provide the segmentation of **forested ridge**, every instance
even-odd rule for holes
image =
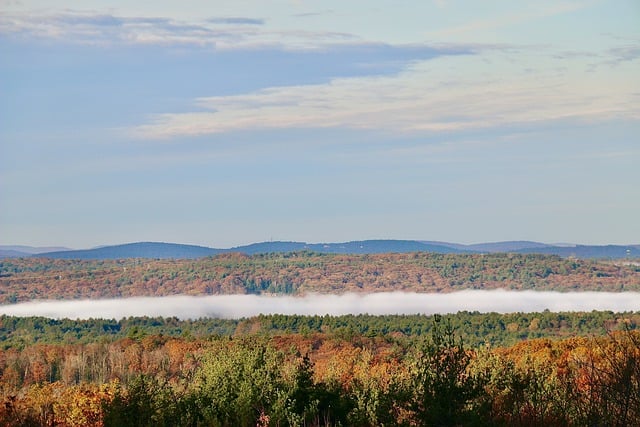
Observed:
[[[143,296],[267,293],[303,294],[308,292],[331,293],[392,291],[447,292],[464,289],[492,289],[497,288],[572,291],[596,290],[603,291],[640,291],[640,266],[588,260],[564,259],[557,256],[509,254],[440,254],[421,252],[405,254],[340,255],[303,252],[253,255],[227,254],[193,260],[152,260],[134,259],[112,260],[73,260],[34,258],[5,259],[0,262],[0,303],[12,303],[35,299],[68,299]]]
[[[334,333],[270,334],[251,332],[230,336],[178,337],[144,333],[140,328],[126,338],[74,344],[34,344],[0,351],[0,426],[21,426],[347,426],[449,426],[466,425],[529,426],[538,425],[561,426],[627,426],[640,424],[640,335],[626,326],[599,336],[525,340],[509,347],[471,347],[458,335],[450,317],[433,316],[428,333],[418,336],[339,334]]]
[[[416,315],[363,315],[321,316],[287,315],[277,314],[238,319],[205,318],[180,320],[174,317],[131,317],[120,319],[94,319],[80,320],[28,317],[0,316],[0,349],[14,349],[19,351],[34,344],[88,344],[96,342],[109,342],[127,338],[138,338],[150,335],[184,338],[203,339],[213,336],[227,336],[297,334],[307,335],[317,333],[346,338],[350,336],[388,336],[412,338],[427,335],[431,332],[434,316]],[[509,346],[526,339],[543,338],[555,339],[575,336],[600,336],[607,332],[625,329],[640,329],[640,312],[615,313],[608,311],[574,312],[560,313],[545,311],[544,312],[499,314],[495,313],[461,312],[444,316],[460,336],[470,347],[477,348],[487,346]]]

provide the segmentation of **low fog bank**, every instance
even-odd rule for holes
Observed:
[[[576,292],[572,293],[494,290],[490,291],[466,290],[458,292],[443,294],[391,292],[367,294],[309,295],[303,297],[287,296],[243,295],[139,297],[133,298],[96,300],[37,301],[0,306],[0,314],[16,316],[40,316],[54,318],[86,319],[91,318],[111,318],[118,319],[129,316],[176,317],[183,319],[195,319],[203,317],[235,318],[250,317],[262,314],[334,315],[357,314],[415,314],[454,313],[461,311],[498,312],[498,313],[543,311],[547,309],[553,312],[607,310],[618,312],[640,310],[640,292],[613,293],[609,292]]]

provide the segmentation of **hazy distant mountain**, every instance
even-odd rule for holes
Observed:
[[[19,245],[0,245],[0,250],[9,251],[14,251],[22,253],[31,254],[35,254],[47,252],[60,251],[67,251],[72,249],[64,247],[38,247]]]
[[[33,254],[37,254],[56,251],[67,251],[72,249],[64,247],[36,247],[20,245],[0,245],[0,258],[17,257],[27,257]]]
[[[441,253],[462,253],[467,251],[460,250],[442,245],[429,244],[418,241],[404,240],[366,240],[364,241],[356,241],[341,243],[331,243],[311,245],[311,250],[319,252],[359,254],[386,253],[401,253],[423,251]]]
[[[13,246],[0,246],[0,257],[33,256],[53,258],[78,259],[166,258],[180,259],[205,257],[221,253],[238,252],[250,255],[254,254],[276,252],[309,251],[323,253],[366,254],[384,253],[431,252],[444,254],[451,253],[485,253],[504,252],[554,254],[564,257],[617,259],[627,257],[640,259],[640,245],[612,245],[598,246],[563,244],[553,245],[528,241],[515,241],[484,243],[466,245],[444,242],[404,240],[365,240],[339,243],[312,243],[279,241],[257,243],[224,249],[169,243],[143,242],[101,247],[83,250],[71,250],[29,253],[15,249],[23,247]]]
[[[640,245],[579,245],[568,243],[547,244],[538,242],[528,241],[511,241],[471,244],[467,245],[454,243],[423,241],[423,243],[433,243],[457,249],[483,253],[499,253],[506,252],[557,255],[563,257],[610,259],[619,259],[627,257],[634,258],[640,258]]]
[[[308,244],[301,242],[277,241],[265,242],[255,243],[247,245],[234,247],[229,249],[224,249],[219,251],[226,252],[238,252],[248,254],[254,254],[276,252],[289,252],[305,250],[310,250]]]
[[[24,257],[28,257],[33,255],[29,253],[12,250],[8,250],[0,249],[0,258],[5,258]]]
[[[288,252],[306,250],[315,252],[334,253],[357,254],[390,253],[402,253],[420,251],[425,251],[443,253],[461,253],[465,252],[450,247],[426,244],[417,241],[399,240],[368,240],[340,243],[328,243],[310,244],[302,242],[263,242],[226,249],[221,249],[198,246],[167,243],[159,243],[145,242],[95,248],[86,250],[58,251],[34,255],[41,257],[73,259],[111,259],[134,258],[196,258],[214,255],[219,253],[238,252],[248,254],[253,254],[275,252]]]
[[[112,259],[135,258],[174,258],[178,259],[197,258],[218,254],[222,250],[200,246],[169,243],[147,242],[133,243],[82,250],[59,251],[33,255],[39,257],[70,259]]]
[[[468,245],[455,243],[434,241],[420,241],[423,243],[439,245],[454,248],[459,250],[479,252],[512,252],[524,249],[528,249],[543,248],[553,246],[548,244],[530,241],[511,241],[495,242],[471,244]]]
[[[564,257],[589,258],[605,258],[618,259],[627,257],[636,258],[640,258],[640,249],[639,245],[606,245],[602,246],[590,245],[576,245],[574,246],[550,246],[538,248],[526,248],[514,251],[520,253],[529,253],[552,254],[558,255]]]
[[[439,245],[427,244],[418,241],[404,240],[365,240],[337,243],[314,243],[314,244],[298,242],[263,242],[229,249],[229,251],[235,251],[250,254],[274,252],[287,252],[305,250],[323,253],[364,254],[383,253],[401,253],[423,251],[442,253],[459,253],[466,252],[449,247]]]
[[[504,242],[481,243],[468,245],[469,249],[481,252],[513,252],[525,249],[527,250],[532,249],[546,248],[552,246],[547,244],[530,241],[506,241]]]

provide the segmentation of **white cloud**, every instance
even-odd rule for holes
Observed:
[[[577,292],[573,293],[495,290],[491,291],[467,290],[453,293],[435,294],[393,292],[389,293],[292,296],[225,295],[197,297],[189,296],[145,297],[103,300],[53,301],[39,301],[0,306],[0,314],[16,316],[37,316],[80,319],[97,318],[120,318],[132,316],[156,316],[186,318],[212,317],[231,318],[251,317],[260,314],[340,315],[349,314],[414,314],[455,313],[459,311],[471,311],[507,313],[512,312],[569,311],[611,310],[615,312],[640,310],[640,293]]]
[[[29,39],[51,39],[75,44],[96,45],[188,45],[208,47],[219,49],[252,49],[268,46],[297,50],[316,49],[323,46],[355,42],[358,38],[348,33],[331,31],[287,30],[276,30],[267,28],[262,20],[254,17],[212,17],[194,21],[184,21],[160,17],[142,17],[120,16],[73,11],[67,11],[58,13],[7,13],[0,16],[0,34]]]
[[[274,87],[243,95],[203,97],[194,102],[204,111],[154,115],[149,122],[134,129],[133,134],[145,138],[164,138],[222,133],[248,129],[331,128],[369,129],[396,132],[440,132],[483,129],[524,124],[537,124],[560,120],[580,120],[597,121],[613,119],[640,119],[640,108],[629,88],[632,84],[632,74],[622,72],[618,81],[611,81],[611,70],[586,73],[587,65],[579,60],[559,59],[546,52],[520,51],[493,49],[480,54],[441,57],[413,65],[404,72],[394,76],[346,78],[335,79],[326,84]]]

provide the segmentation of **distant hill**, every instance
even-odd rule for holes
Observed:
[[[489,253],[512,252],[524,249],[529,249],[544,248],[552,246],[548,244],[530,241],[510,241],[496,242],[472,244],[467,245],[463,244],[445,242],[431,241],[422,241],[422,243],[439,245],[454,248],[459,250],[476,252]]]
[[[237,252],[249,255],[268,253],[279,253],[299,251],[307,251],[319,253],[354,254],[402,253],[415,252],[429,252],[445,254],[502,253],[540,254],[555,255],[566,257],[605,259],[640,258],[640,245],[596,245],[548,244],[530,241],[511,241],[471,244],[467,245],[447,242],[408,240],[364,240],[338,243],[311,243],[288,241],[277,241],[263,242],[223,249],[192,245],[152,242],[142,242],[100,247],[82,250],[66,250],[44,251],[40,248],[17,246],[0,246],[0,258],[36,256],[50,258],[75,259],[113,259],[136,258],[163,259],[194,259],[224,253]]]
[[[533,250],[550,247],[552,245],[530,241],[506,241],[504,242],[481,243],[468,245],[468,249],[481,252],[499,253],[502,252],[515,252],[521,250]]]
[[[84,250],[58,251],[38,254],[32,256],[51,258],[74,259],[106,259],[145,258],[158,259],[165,258],[184,259],[197,258],[224,253],[237,252],[249,255],[264,253],[278,253],[298,251],[307,251],[324,253],[359,254],[390,253],[401,253],[425,251],[441,253],[466,253],[470,251],[463,251],[448,247],[421,243],[417,241],[399,240],[367,240],[341,243],[328,243],[310,244],[302,242],[286,242],[280,241],[258,243],[226,249],[211,248],[200,246],[175,244],[171,243],[144,242],[102,247]]]
[[[218,254],[222,250],[200,246],[169,243],[147,242],[133,243],[82,250],[60,251],[37,254],[32,256],[40,257],[64,259],[113,259],[136,258],[167,259],[166,258],[184,259],[197,258]]]
[[[37,254],[56,251],[68,251],[72,249],[61,247],[38,247],[19,245],[0,245],[0,258],[19,257],[27,257],[33,254]]]
[[[464,253],[469,251],[458,250],[447,246],[428,244],[417,241],[405,240],[364,240],[339,243],[317,243],[313,244],[298,242],[266,242],[237,247],[227,250],[231,252],[239,252],[251,255],[252,254],[275,252],[288,252],[304,250],[321,253],[358,254],[391,253],[424,252],[449,253]]]
[[[454,243],[442,242],[433,242],[423,241],[423,243],[433,243],[461,250],[478,253],[508,253],[537,254],[556,255],[567,258],[568,257],[600,259],[640,258],[640,245],[590,245],[560,244],[548,244],[530,241],[511,241],[471,244],[467,245]]]
[[[603,246],[587,245],[577,245],[573,246],[551,246],[536,248],[525,248],[514,251],[520,253],[528,253],[551,254],[558,255],[564,257],[589,258],[605,258],[618,259],[627,257],[634,258],[640,258],[640,248],[636,245],[607,245]]]
[[[252,255],[252,254],[269,253],[274,252],[278,253],[299,251],[306,250],[311,250],[307,244],[303,242],[275,241],[268,242],[255,243],[247,245],[234,247],[229,249],[221,249],[220,252],[237,252]]]
[[[23,257],[27,257],[33,255],[29,253],[12,250],[8,250],[0,249],[0,258],[6,258]]]

